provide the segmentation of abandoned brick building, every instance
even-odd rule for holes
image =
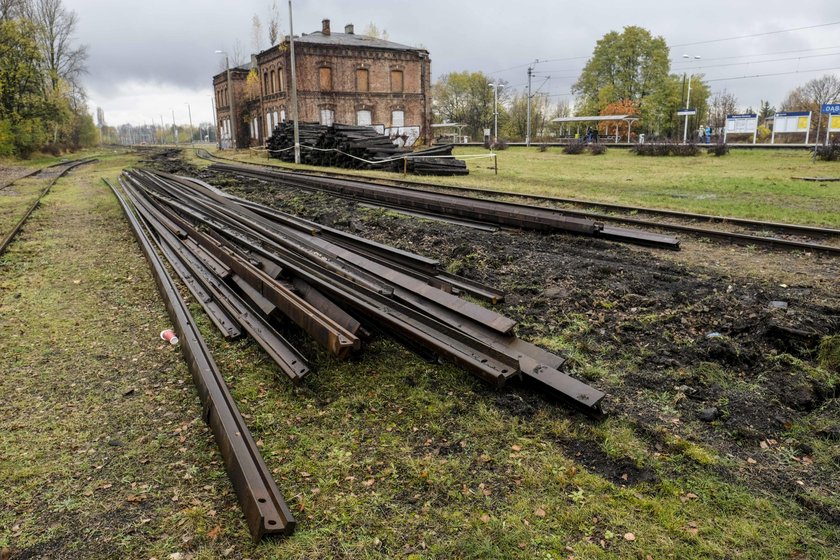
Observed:
[[[431,139],[431,75],[429,54],[426,50],[354,33],[353,24],[345,26],[344,33],[333,33],[330,28],[330,20],[324,19],[320,31],[294,38],[299,119],[303,122],[336,123],[373,126],[384,134],[407,137],[409,146],[419,137],[428,144]],[[291,73],[289,37],[281,43],[252,56],[249,64],[230,69],[230,77],[225,70],[213,77],[219,137],[225,146],[241,147],[263,145],[277,124],[291,118]],[[237,120],[231,122],[232,112]]]

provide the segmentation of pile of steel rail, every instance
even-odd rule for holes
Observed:
[[[415,348],[453,362],[490,383],[501,386],[512,379],[523,379],[588,413],[599,415],[603,393],[559,371],[565,360],[514,336],[515,321],[458,296],[465,293],[491,302],[499,301],[504,295],[488,287],[441,271],[436,261],[317,224],[227,194],[199,180],[144,170],[125,171],[120,180],[130,218],[136,213],[139,233],[146,232],[225,336],[234,337],[246,332],[274,359],[284,373],[297,383],[310,371],[303,356],[276,331],[277,322],[291,322],[340,359],[361,348],[361,340],[374,330],[389,334]],[[251,533],[272,533],[264,520],[275,520],[275,530],[287,530],[294,522],[284,505],[255,518]],[[198,334],[183,336],[193,322],[188,318],[174,324],[181,339],[201,338]],[[240,492],[240,499],[247,513],[254,503]],[[235,439],[251,439],[242,423]],[[238,489],[243,476],[228,470]],[[216,436],[223,451],[229,436]],[[205,408],[220,408],[219,403],[205,403]]]

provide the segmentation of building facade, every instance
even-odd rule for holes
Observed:
[[[329,20],[324,19],[320,31],[294,38],[299,119],[303,122],[316,122],[327,125],[335,123],[371,126],[410,145],[421,139],[428,145],[431,139],[431,64],[427,50],[355,34],[353,24],[345,26],[344,33],[332,33]],[[217,111],[217,127],[223,147],[234,145],[238,147],[263,145],[277,124],[291,118],[291,65],[289,37],[284,41],[253,56],[250,64],[217,74],[213,79]]]

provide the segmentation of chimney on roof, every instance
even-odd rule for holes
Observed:
[[[330,20],[328,19],[323,19],[322,22],[322,34],[325,35],[330,35]]]
[[[354,34],[354,26],[352,23],[350,24],[345,25],[345,33],[348,34]]]

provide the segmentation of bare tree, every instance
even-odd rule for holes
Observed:
[[[0,21],[15,19],[21,15],[23,10],[25,0],[0,0]]]
[[[279,31],[280,13],[276,0],[274,0],[269,11],[269,17],[267,29],[270,46],[277,44],[279,36]]]
[[[62,79],[72,85],[77,84],[79,77],[87,71],[85,64],[88,56],[87,45],[74,46],[74,35],[78,19],[75,12],[66,10],[60,0],[29,0],[24,4],[25,16],[36,24],[36,41],[42,54],[47,84],[52,91],[56,91]]]
[[[262,23],[258,15],[254,14],[252,17],[252,43],[253,51],[257,53],[262,51]]]
[[[377,39],[381,39],[386,41],[389,40],[389,35],[386,29],[379,30],[379,29],[374,22],[370,22],[365,28],[363,34],[366,36]]]
[[[714,94],[709,104],[709,108],[708,121],[711,127],[715,129],[719,129],[724,127],[726,122],[726,115],[736,113],[737,99],[733,94],[723,90]]]
[[[822,104],[834,102],[840,99],[840,80],[835,74],[827,74],[821,77],[811,80],[804,85],[803,89],[806,96],[815,105],[821,106]]]
[[[245,63],[245,48],[242,43],[240,39],[236,39],[233,46],[231,53],[231,57],[230,64],[232,68],[240,66]]]

